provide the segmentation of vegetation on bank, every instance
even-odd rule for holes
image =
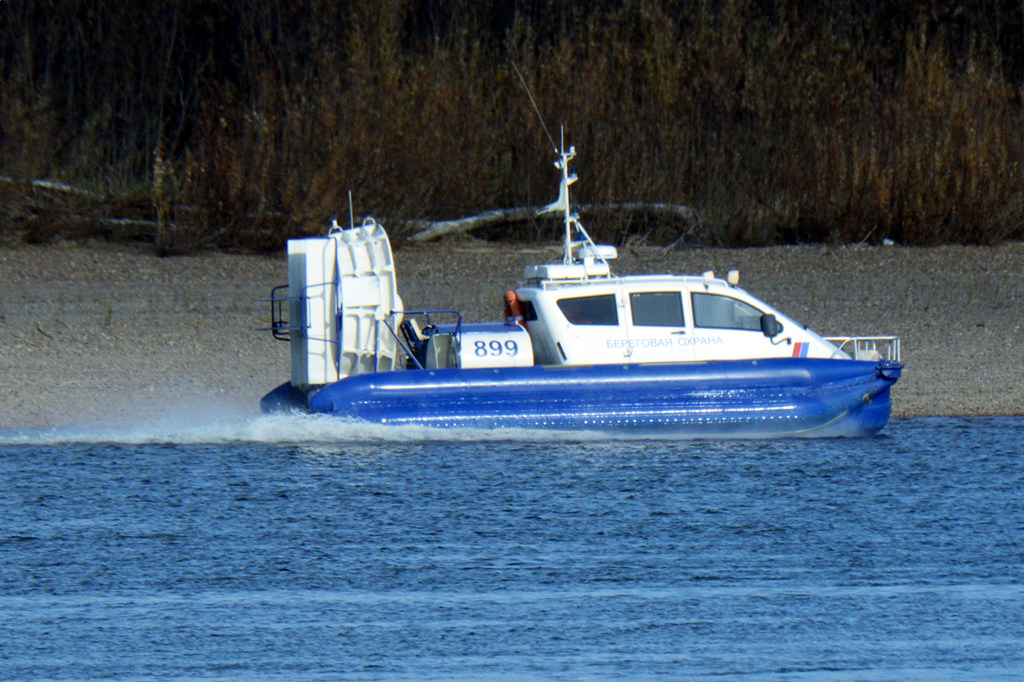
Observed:
[[[357,212],[386,220],[393,232],[413,233],[412,221],[458,218],[490,209],[544,205],[558,194],[553,151],[516,70],[520,71],[557,142],[559,124],[578,151],[576,200],[593,207],[632,203],[630,211],[588,210],[584,223],[601,240],[752,245],[794,242],[988,243],[1024,238],[1024,63],[1024,21],[1021,3],[996,0],[979,9],[950,0],[810,3],[760,0],[592,0],[588,2],[436,0],[160,0],[156,2],[65,0],[47,4],[8,0],[0,8],[0,232],[40,240],[77,234],[153,240],[163,254],[211,247],[252,250],[278,249],[289,235],[319,234],[332,216],[347,222],[349,190]],[[487,237],[552,238],[555,226],[534,220],[488,229]],[[699,218],[686,220],[636,207],[634,202],[691,207]]]

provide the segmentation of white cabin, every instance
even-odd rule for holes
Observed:
[[[707,273],[704,277],[682,276],[650,276],[610,277],[597,280],[533,280],[514,292],[522,308],[523,324],[531,336],[536,364],[559,365],[683,362],[753,358],[790,357],[850,358],[837,346],[734,285]]]

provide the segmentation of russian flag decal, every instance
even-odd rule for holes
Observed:
[[[792,356],[797,357],[806,358],[808,354],[809,348],[809,343],[805,342],[795,342]]]

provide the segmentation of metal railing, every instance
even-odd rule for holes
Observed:
[[[900,336],[843,336],[841,337],[825,337],[826,340],[837,346],[838,350],[834,357],[841,351],[845,352],[853,358],[866,360],[875,359],[883,359],[897,362],[901,362],[901,351]]]
[[[290,341],[292,330],[300,331],[302,327],[290,324],[289,315],[286,311],[287,304],[300,298],[287,295],[289,285],[285,284],[273,288],[270,297],[259,299],[270,303],[271,309],[271,326],[262,330],[269,329],[275,339],[283,341]]]
[[[430,314],[454,315],[456,319],[453,334],[457,338],[461,335],[462,317],[460,311],[453,309],[422,309],[413,310],[391,311],[385,319],[379,321],[394,339],[405,354],[407,359],[412,364],[409,368],[424,369],[425,355],[428,337],[433,334],[436,327]],[[415,330],[410,321],[416,317],[422,317],[425,321],[425,326],[420,330]],[[405,319],[397,329],[394,321],[399,318]],[[379,343],[379,325],[377,335],[374,343]]]

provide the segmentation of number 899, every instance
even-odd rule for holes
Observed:
[[[517,355],[518,351],[518,344],[513,340],[509,339],[502,343],[499,339],[494,339],[488,342],[481,340],[476,341],[474,345],[475,353],[478,357],[507,355],[511,357]]]

